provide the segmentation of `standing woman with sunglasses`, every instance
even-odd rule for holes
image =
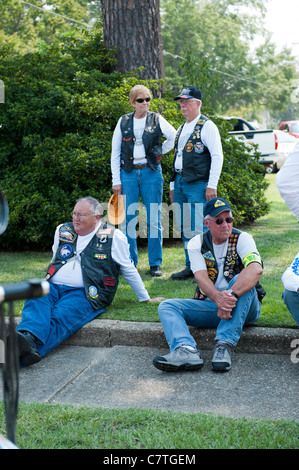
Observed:
[[[124,196],[124,202],[126,209],[125,231],[130,247],[130,253],[135,266],[138,262],[138,255],[136,231],[138,205],[140,197],[146,209],[147,217],[148,243],[148,257],[151,276],[161,276],[162,249],[161,207],[164,181],[162,176],[161,163],[162,154],[169,152],[174,147],[175,129],[162,116],[157,113],[149,111],[151,96],[150,90],[142,85],[136,85],[130,90],[129,99],[134,111],[121,117],[118,122],[113,134],[111,160],[112,182],[112,189],[115,194]],[[165,141],[161,143],[164,136]]]

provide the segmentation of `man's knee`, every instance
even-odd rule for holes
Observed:
[[[161,319],[161,316],[164,316],[170,312],[176,309],[176,299],[166,299],[160,303],[158,309],[158,313]]]

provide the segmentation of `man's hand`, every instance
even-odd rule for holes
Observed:
[[[208,201],[215,197],[217,197],[217,191],[216,189],[208,188],[207,186],[206,191],[206,200]]]
[[[161,302],[166,299],[163,297],[155,297],[157,298],[152,298],[148,300],[144,301],[146,302],[155,303]]]
[[[121,195],[122,193],[122,185],[120,184],[121,185],[116,185],[112,186],[112,189],[113,193],[117,195]]]
[[[232,309],[236,306],[237,299],[226,290],[218,292],[215,302],[218,308],[218,312],[217,314],[219,318],[226,320],[232,318],[231,313]]]

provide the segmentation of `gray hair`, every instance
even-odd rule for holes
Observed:
[[[76,203],[83,201],[88,201],[91,206],[91,209],[94,216],[97,215],[101,215],[103,214],[103,210],[102,206],[97,199],[94,198],[90,196],[86,196],[88,197],[82,197],[77,200]]]

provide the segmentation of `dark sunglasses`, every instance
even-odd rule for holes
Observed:
[[[150,102],[151,98],[149,97],[145,98],[137,98],[135,101],[139,103],[143,103],[144,101],[149,102]]]
[[[222,225],[222,224],[225,220],[227,224],[228,224],[232,223],[234,219],[232,217],[228,217],[224,219],[219,218],[214,221],[215,220],[208,219],[218,225]]]

